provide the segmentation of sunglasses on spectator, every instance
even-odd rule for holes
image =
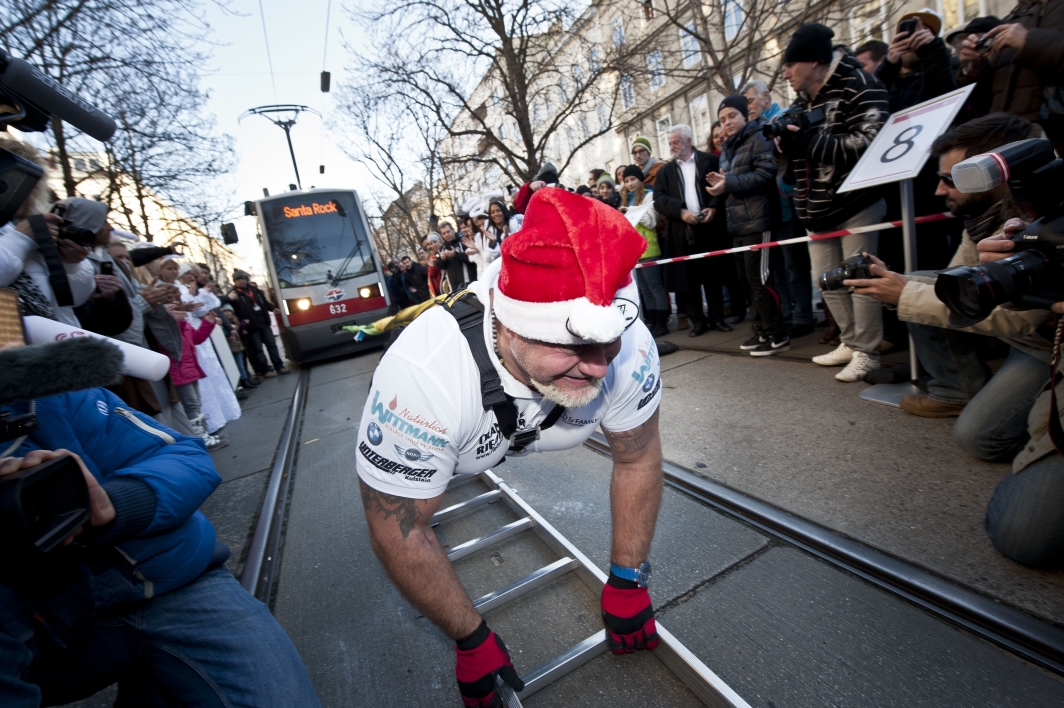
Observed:
[[[955,182],[950,174],[937,173],[937,177],[949,187],[955,187]]]

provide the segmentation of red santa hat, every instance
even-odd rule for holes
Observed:
[[[593,342],[605,343],[615,340],[638,315],[638,298],[632,276],[632,269],[646,248],[646,241],[621,213],[601,202],[558,188],[543,188],[534,193],[529,203],[521,230],[503,241],[501,248],[501,270],[493,300],[495,315],[507,328],[527,338],[551,343],[569,345]]]

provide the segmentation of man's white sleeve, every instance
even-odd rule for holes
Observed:
[[[413,363],[394,353],[383,358],[375,373],[359,427],[355,470],[365,484],[381,492],[407,498],[430,499],[443,493],[457,465],[459,410],[431,369]]]
[[[660,362],[654,340],[640,321],[633,326],[632,340],[624,345],[622,352],[615,361],[616,371],[613,388],[610,392],[610,404],[600,426],[606,431],[621,432],[633,429],[646,422],[658,408],[661,388],[660,371]]]

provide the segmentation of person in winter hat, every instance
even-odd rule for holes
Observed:
[[[444,305],[428,309],[404,329],[383,356],[375,372],[359,428],[355,466],[374,550],[401,593],[455,642],[457,684],[465,706],[497,705],[497,676],[519,692],[524,688],[504,642],[491,630],[469,600],[429,523],[453,474],[491,469],[506,455],[574,448],[601,426],[613,450],[614,480],[610,493],[614,515],[610,575],[600,598],[607,639],[616,654],[657,647],[658,639],[647,585],[650,569],[647,559],[663,485],[657,410],[662,389],[655,341],[638,317],[636,288],[630,273],[648,244],[623,215],[597,201],[560,189],[540,189],[529,200],[522,229],[502,242],[501,254],[471,287],[462,309]]]

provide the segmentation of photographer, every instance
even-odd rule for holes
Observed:
[[[55,320],[74,327],[81,327],[74,308],[83,304],[93,295],[97,287],[92,266],[86,260],[89,249],[60,234],[61,218],[54,214],[43,214],[49,235],[55,245],[45,244],[56,254],[61,266],[51,272],[27,217],[45,213],[48,188],[43,175],[31,194],[19,208],[12,223],[0,226],[0,286],[18,289],[23,308],[29,313]],[[34,163],[42,162],[41,155],[32,147],[0,133],[0,147]]]
[[[440,234],[443,240],[441,246],[435,255],[434,265],[444,273],[444,288],[446,292],[455,292],[461,284],[471,282],[476,279],[476,267],[468,256],[477,254],[471,238],[459,240],[453,226],[450,222],[444,221],[439,224]]]
[[[724,217],[718,214],[718,200],[704,191],[707,173],[720,171],[720,162],[717,156],[696,150],[692,143],[692,132],[688,125],[679,124],[671,127],[668,134],[669,149],[674,159],[661,168],[655,181],[654,208],[668,220],[664,226],[664,255],[668,257],[712,251],[714,234]],[[718,258],[686,260],[676,272],[684,278],[671,286],[666,281],[666,288],[677,293],[677,307],[681,307],[681,293],[686,299],[686,313],[691,323],[689,336],[699,336],[711,328],[726,332],[734,331],[724,320],[724,305]],[[702,291],[704,287],[709,310],[708,318],[702,307]]]
[[[908,323],[919,360],[931,377],[926,395],[904,396],[900,407],[912,414],[924,417],[959,417],[952,433],[958,445],[973,456],[986,461],[1003,462],[1012,459],[1025,443],[1028,411],[1049,375],[1050,340],[1044,331],[1051,314],[1046,310],[1016,310],[998,306],[987,318],[968,328],[950,328],[950,311],[934,292],[935,278],[892,273],[880,262],[871,269],[876,279],[847,280],[844,284],[897,308],[899,319]],[[999,146],[1028,138],[1034,127],[1030,122],[1013,115],[998,113],[974,120],[944,133],[932,144],[931,153],[937,158],[940,181],[937,194],[944,197],[950,212],[965,219],[965,232],[949,267],[979,264],[977,245],[1000,230],[1009,217],[1018,213],[1006,183],[987,192],[965,193],[958,191],[950,176],[954,165],[974,155],[983,154]],[[993,375],[978,354],[987,337],[998,337],[1011,346],[1004,365]]]
[[[897,33],[889,46],[887,57],[876,70],[875,75],[888,89],[890,112],[896,112],[937,97],[957,88],[950,63],[950,55],[945,43],[939,35],[942,22],[937,13],[927,8],[920,11],[907,13],[900,18]]]
[[[848,229],[880,222],[887,208],[877,189],[862,189],[838,195],[837,191],[878,133],[888,113],[887,95],[879,81],[862,69],[859,61],[844,47],[832,47],[833,30],[815,22],[801,26],[793,36],[783,56],[784,77],[799,96],[791,110],[803,111],[808,122],[819,121],[803,129],[792,122],[780,132],[778,146],[795,176],[795,211],[808,232]],[[878,347],[882,338],[881,306],[875,299],[840,289],[822,294],[841,330],[841,344],[833,352],[813,358],[814,363],[826,366],[847,366],[835,379],[854,383],[879,366]],[[817,276],[840,266],[844,257],[876,250],[878,231],[809,243],[813,274]],[[782,116],[772,125],[781,125]]]
[[[1039,567],[1058,567],[1064,559],[1064,437],[1061,433],[1061,419],[1054,393],[1054,385],[1060,385],[1055,370],[1053,377],[1046,383],[1031,407],[1026,430],[1027,442],[1013,459],[1010,471],[999,484],[988,504],[984,527],[994,547],[1005,556],[1022,564]],[[1015,218],[1006,224],[1004,233],[987,238],[978,244],[980,261],[985,263],[1009,256],[1015,245],[1009,238],[1027,225]],[[1052,305],[1052,311],[1059,316],[1064,316],[1064,301]],[[1059,323],[1056,336],[1059,341],[1061,334]]]
[[[779,221],[779,196],[775,180],[776,173],[772,144],[762,133],[760,120],[748,120],[747,99],[740,95],[725,97],[718,108],[718,116],[727,138],[720,161],[721,170],[706,174],[706,192],[714,197],[726,197],[727,229],[735,247],[755,245],[770,241]],[[751,338],[739,347],[753,356],[769,356],[791,349],[791,344],[776,296],[770,288],[770,249],[743,252],[743,268],[739,272],[743,288],[751,295],[754,311]]]
[[[5,391],[64,390],[69,392],[35,399],[37,430],[1,444],[0,480],[70,454],[65,463],[76,464],[88,489],[88,521],[46,554],[32,547],[23,553],[10,539],[0,577],[0,692],[9,708],[62,704],[85,698],[118,681],[118,705],[173,705],[174,696],[191,705],[319,706],[299,654],[267,608],[242,589],[224,565],[229,554],[206,517],[196,510],[221,481],[201,441],[181,435],[128,408],[119,398],[101,388],[83,390],[87,380],[97,385],[118,375],[123,359],[113,346],[86,337],[58,343],[6,350],[0,372],[17,360],[22,380],[5,383]],[[0,401],[0,413],[24,414],[32,404],[23,401]]]

